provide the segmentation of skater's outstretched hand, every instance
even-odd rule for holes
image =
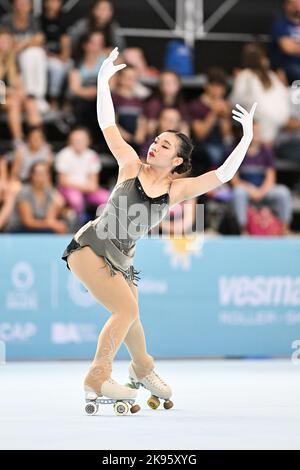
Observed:
[[[98,75],[98,79],[100,82],[103,81],[107,81],[118,71],[126,67],[126,64],[124,64],[114,65],[113,63],[117,58],[119,54],[118,49],[118,47],[115,47],[104,61],[101,66]]]
[[[247,112],[241,105],[237,104],[236,103],[236,107],[239,111],[235,109],[232,110],[233,119],[241,123],[243,130],[244,135],[252,139],[253,135],[253,119],[255,111],[257,106],[257,102],[255,102],[252,106],[250,112]]]

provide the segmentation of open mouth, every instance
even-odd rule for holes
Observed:
[[[149,156],[154,157],[155,157],[155,155],[153,151],[151,151],[150,153],[149,151]]]

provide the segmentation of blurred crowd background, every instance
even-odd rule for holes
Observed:
[[[205,204],[205,229],[217,234],[282,235],[299,233],[300,227],[300,71],[300,0],[266,2],[276,8],[269,8],[269,27],[261,34],[242,42],[235,43],[232,49],[222,42],[207,44],[201,54],[183,40],[168,38],[158,41],[159,49],[147,46],[153,38],[125,37],[121,27],[131,26],[140,27],[134,13],[133,2],[101,0],[93,2],[80,2],[78,7],[67,14],[63,0],[44,0],[38,13],[31,0],[14,0],[10,2],[0,2],[0,112],[0,231],[7,233],[71,233],[86,221],[96,216],[98,209],[106,203],[117,179],[118,167],[105,142],[97,121],[96,111],[97,75],[103,61],[115,46],[119,47],[118,63],[126,62],[127,67],[114,76],[110,82],[118,125],[124,139],[133,146],[144,162],[149,147],[156,135],[168,129],[178,129],[190,136],[195,145],[192,157],[193,172],[172,177],[193,177],[218,167],[228,156],[241,137],[241,127],[231,119],[231,109],[237,102],[249,110],[254,101],[258,101],[254,129],[254,138],[242,166],[231,182],[208,194],[187,202],[191,210],[183,211],[185,203],[171,207],[171,231],[184,219],[185,228],[195,227],[196,202]],[[127,14],[117,15],[120,4]],[[211,59],[202,61],[203,54]]]

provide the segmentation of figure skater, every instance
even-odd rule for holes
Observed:
[[[194,198],[214,189],[232,178],[242,162],[253,136],[253,117],[256,106],[256,102],[249,113],[239,105],[232,111],[234,119],[241,123],[243,130],[242,139],[223,164],[217,169],[196,177],[173,179],[171,175],[176,171],[179,174],[187,172],[191,167],[191,154],[193,146],[188,137],[181,133],[171,130],[158,135],[148,150],[146,163],[142,163],[139,157],[132,147],[124,141],[115,123],[115,114],[109,86],[109,79],[127,64],[113,65],[119,54],[117,46],[104,61],[99,71],[98,78],[97,117],[107,143],[119,166],[118,180],[100,216],[86,224],[78,230],[64,252],[62,258],[67,262],[67,266],[87,289],[93,297],[111,313],[100,334],[94,359],[84,381],[84,387],[86,398],[106,397],[117,400],[134,399],[137,394],[137,388],[141,385],[150,391],[152,396],[148,403],[153,409],[159,405],[159,398],[165,400],[164,406],[167,410],[173,406],[170,398],[172,394],[171,388],[156,372],[153,358],[147,351],[144,332],[139,313],[137,282],[139,278],[133,264],[136,242],[146,234],[167,215],[169,207],[186,200]],[[121,385],[111,378],[113,360],[122,342],[124,342],[130,354],[129,377],[132,387]],[[134,204],[138,204],[143,217],[135,218],[128,215]],[[111,230],[111,222],[115,222],[115,231]],[[125,209],[120,201],[125,199]]]

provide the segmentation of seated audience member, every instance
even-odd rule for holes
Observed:
[[[161,110],[165,107],[177,107],[182,117],[181,132],[189,135],[189,109],[187,104],[182,95],[182,85],[180,77],[174,71],[165,71],[160,74],[158,89],[145,105],[145,115],[148,120],[148,134],[152,135],[157,126],[158,117]]]
[[[13,12],[6,15],[1,19],[1,25],[9,29],[15,39],[14,51],[18,56],[19,63],[26,94],[36,98],[39,109],[42,113],[47,111],[49,107],[45,99],[47,88],[47,61],[46,54],[43,48],[44,38],[38,22],[34,17],[32,13],[32,0],[13,0]]]
[[[73,107],[77,125],[87,125],[90,129],[93,135],[100,135],[96,112],[97,82],[98,73],[101,66],[106,57],[104,50],[104,41],[103,34],[98,32],[93,32],[82,39],[82,46],[81,57],[74,69],[70,72],[69,81],[70,90],[72,94]]]
[[[254,135],[248,151],[242,163],[238,172],[231,181],[233,186],[233,207],[242,232],[246,232],[247,216],[247,206],[250,201],[256,202],[267,201],[274,205],[277,213],[279,217],[285,225],[285,230],[287,234],[292,215],[292,204],[290,190],[284,185],[280,184],[276,184],[276,173],[273,153],[269,146],[263,144],[260,137],[260,127],[258,122],[254,122],[253,130]]]
[[[177,108],[167,107],[161,110],[158,119],[158,125],[153,135],[147,137],[140,150],[140,154],[143,159],[145,159],[150,146],[155,139],[155,137],[161,133],[169,130],[173,130],[180,131],[181,125],[181,116]]]
[[[67,33],[67,19],[62,11],[63,1],[61,0],[43,0],[43,12],[40,18],[40,22],[45,38],[45,47],[47,54],[48,71],[49,75],[48,93],[52,104],[55,108],[57,105],[57,100],[61,97],[63,86],[72,65],[71,56],[71,41]]]
[[[276,154],[279,158],[300,163],[300,99],[299,86],[290,88],[290,117],[287,123],[282,130],[281,130],[275,143],[275,148]]]
[[[69,137],[69,145],[58,153],[56,157],[55,167],[58,174],[58,180],[59,190],[63,196],[67,204],[76,212],[79,222],[83,221],[85,216],[86,202],[95,207],[105,204],[109,198],[110,192],[99,186],[99,176],[101,168],[101,162],[99,157],[89,146],[91,141],[88,131],[83,128],[77,128],[72,131]]]
[[[137,72],[138,80],[135,87],[134,92],[135,96],[142,99],[146,99],[150,97],[152,93],[152,90],[141,82],[143,78],[152,77],[156,77],[159,75],[159,71],[155,68],[148,66],[144,53],[142,49],[137,47],[128,47],[123,51],[122,56],[123,56],[122,61],[123,62],[134,67],[135,71]]]
[[[17,195],[21,189],[22,183],[16,180],[17,181],[10,181],[8,185],[5,186],[5,190],[0,195],[0,232],[5,231],[11,221],[11,226],[13,226],[13,221],[16,218],[13,216]]]
[[[17,146],[22,143],[23,138],[22,117],[22,111],[25,110],[27,117],[27,123],[32,126],[41,124],[41,117],[37,107],[35,99],[27,96],[23,87],[21,77],[18,70],[17,59],[14,49],[14,39],[8,29],[2,28],[0,26],[0,80],[5,83],[5,102],[2,104],[0,109],[5,111],[7,116],[7,123],[13,139],[14,146]]]
[[[196,142],[196,150],[193,155],[193,165],[196,169],[202,165],[196,160],[202,160],[205,154],[209,166],[218,166],[224,159],[226,150],[232,141],[231,115],[231,107],[229,103],[225,98],[227,89],[225,72],[221,69],[217,68],[211,68],[208,72],[207,81],[205,88],[202,94],[190,103],[189,111],[190,115],[192,132],[194,138]]]
[[[299,80],[300,74],[300,0],[284,0],[283,5],[284,12],[281,17],[274,21],[272,29],[272,43],[271,47],[273,55],[273,65],[275,68],[279,67],[284,70],[290,84],[295,80]]]
[[[249,110],[254,101],[258,103],[256,114],[256,118],[260,125],[262,141],[266,144],[272,145],[281,127],[285,125],[289,118],[290,109],[288,89],[271,69],[269,60],[260,44],[249,44],[244,47],[243,54],[243,69],[236,77],[233,84],[233,88],[230,99],[234,106],[237,102]]]
[[[134,68],[130,66],[128,66],[121,70],[120,69],[117,79],[116,86],[112,94],[112,98],[114,103],[119,129],[123,138],[129,143],[138,151],[139,147],[145,139],[147,131],[147,122],[145,116],[143,115],[144,107],[144,102],[135,96],[134,92],[137,81],[137,74]]]
[[[96,0],[90,11],[89,17],[78,20],[68,31],[72,39],[72,47],[74,51],[77,48],[81,37],[94,31],[103,32],[105,47],[111,50],[117,46],[121,52],[125,47],[125,38],[118,32],[119,25],[114,16],[114,8],[113,3],[109,0]]]
[[[57,190],[52,186],[51,181],[50,169],[48,163],[42,162],[35,162],[30,169],[29,183],[24,185],[17,195],[15,203],[15,212],[6,228],[6,231],[13,232],[50,233],[55,233],[62,234],[67,233],[67,226],[65,222],[59,219],[59,215],[61,211],[61,205],[56,196]]]
[[[14,160],[12,164],[11,175],[12,179],[18,179],[23,182],[26,182],[29,177],[31,165],[37,161],[47,162],[51,168],[53,161],[53,156],[50,145],[46,140],[42,127],[38,126],[30,129],[27,136],[27,140],[25,144],[19,147],[15,154]]]

